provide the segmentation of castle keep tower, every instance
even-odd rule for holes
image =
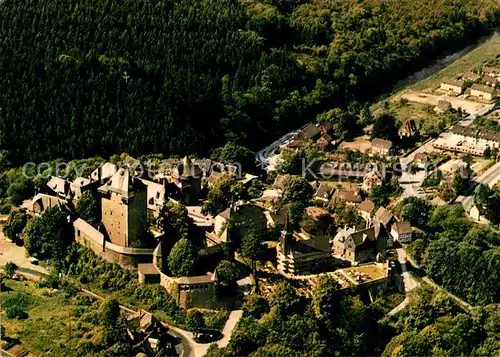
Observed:
[[[120,167],[107,182],[98,189],[101,199],[101,210],[102,222],[105,232],[112,243],[123,247],[136,246],[133,242],[138,242],[142,239],[148,228],[147,213],[147,202],[146,185],[140,180],[131,175],[128,167]]]

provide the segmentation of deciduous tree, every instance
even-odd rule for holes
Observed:
[[[67,253],[69,247],[74,239],[73,227],[68,221],[68,213],[64,211],[61,207],[56,206],[46,210],[41,216],[30,220],[23,231],[22,235],[27,252],[32,256],[43,260],[48,259],[52,260],[57,267],[62,262]]]
[[[283,191],[280,202],[283,204],[294,202],[305,204],[311,200],[313,193],[311,185],[309,184],[307,180],[299,176],[289,176],[286,180],[284,186]]]
[[[186,238],[182,238],[174,245],[169,255],[168,260],[168,265],[171,273],[175,276],[188,276],[192,274],[195,270],[198,256],[197,251],[193,244]]]
[[[84,220],[91,225],[95,227],[100,223],[99,216],[97,199],[95,197],[90,191],[86,191],[79,199],[76,208],[76,213]]]

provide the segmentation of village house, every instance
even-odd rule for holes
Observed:
[[[456,136],[458,141],[459,140],[472,144],[477,147],[483,147],[483,151],[486,146],[490,147],[491,149],[500,147],[500,133],[495,132],[482,128],[473,128],[469,126],[464,126],[457,124],[451,128],[451,133]]]
[[[203,159],[194,159],[192,160],[193,164],[197,166],[202,170],[203,176],[208,177],[212,170],[214,166],[217,162],[210,160],[212,159],[207,159],[201,158]]]
[[[238,181],[239,182],[245,187],[250,187],[258,178],[258,176],[252,175],[247,173],[243,175]]]
[[[35,215],[40,215],[46,210],[52,207],[64,205],[68,202],[64,199],[62,199],[57,196],[49,195],[41,193],[37,193],[32,200],[28,208],[28,213]]]
[[[142,183],[146,185],[147,199],[147,207],[148,211],[151,215],[151,217],[158,217],[160,211],[167,201],[168,200],[167,196],[165,180],[163,184],[143,179],[141,179]]]
[[[328,216],[332,218],[333,220],[334,216],[333,215],[329,213],[326,209],[320,207],[314,206],[309,206],[311,207],[306,207],[305,212],[306,215],[310,217],[314,220],[318,220],[319,217],[324,216]]]
[[[106,162],[106,163],[96,169],[91,173],[90,177],[90,181],[93,182],[99,182],[102,184],[114,175],[119,168],[118,166],[109,162]]]
[[[466,73],[462,78],[464,81],[475,82],[480,80],[481,79],[481,75],[477,73],[471,72],[470,71]]]
[[[463,80],[459,80],[452,78],[447,78],[443,79],[440,85],[440,89],[444,91],[459,95],[462,93],[465,87],[465,83]]]
[[[394,241],[397,241],[403,244],[407,244],[411,243],[412,235],[413,232],[410,223],[407,221],[400,221],[395,223],[394,223],[391,228],[391,235]]]
[[[492,101],[496,96],[496,91],[494,87],[478,84],[473,84],[471,87],[470,95],[474,97],[488,101]]]
[[[199,228],[205,231],[211,231],[214,225],[214,218],[208,213],[202,214],[202,206],[198,205],[199,206],[185,206],[188,213],[189,218],[193,219],[193,224]]]
[[[327,149],[333,140],[333,138],[328,134],[326,134],[322,136],[315,142],[323,149]]]
[[[182,344],[175,336],[168,334],[168,328],[164,325],[150,313],[143,310],[140,310],[135,313],[127,316],[127,334],[133,347],[132,355],[136,356],[159,355],[169,355],[173,356],[178,354],[177,352],[183,350]]]
[[[231,217],[234,213],[234,207],[232,206],[215,216],[214,221],[214,232],[216,239],[216,243],[219,244],[223,243],[227,243],[231,241],[230,235],[228,231],[228,225]]]
[[[363,177],[363,181],[362,188],[366,193],[371,193],[372,189],[375,187],[379,187],[383,185],[383,177],[381,173],[377,171],[372,171],[368,173]]]
[[[380,223],[381,223],[388,231],[391,225],[391,224],[395,222],[395,218],[387,209],[383,207],[379,207],[379,209],[375,212],[375,216]]]
[[[482,66],[482,73],[486,75],[488,75],[492,77],[500,77],[500,68],[488,66],[484,66],[483,68]]]
[[[87,191],[89,191],[93,189],[94,188],[94,184],[90,181],[90,179],[82,177],[77,177],[70,185],[70,189],[73,194],[73,200],[78,201],[83,194]]]
[[[286,144],[286,148],[289,149],[299,149],[305,146],[306,144],[306,142],[298,137],[294,137]]]
[[[416,122],[412,119],[407,119],[403,124],[398,130],[398,134],[400,138],[412,138],[418,135],[418,128]]]
[[[54,176],[53,175],[47,183],[47,186],[53,191],[53,195],[55,195],[62,199],[66,200],[70,200],[72,199],[74,194],[71,190],[71,182],[61,178]]]
[[[73,200],[88,189],[98,197],[98,206],[100,210],[100,223],[94,226],[79,217],[72,222],[75,241],[108,261],[117,263],[124,268],[137,268],[139,282],[145,284],[160,284],[171,294],[180,306],[188,309],[192,307],[211,308],[223,307],[226,302],[217,300],[216,277],[216,270],[199,276],[171,277],[167,276],[167,257],[174,241],[160,238],[163,234],[150,230],[148,211],[161,209],[166,202],[165,180],[169,179],[169,174],[164,174],[160,182],[144,180],[136,176],[138,166],[130,160],[136,169],[126,165],[120,167],[107,163],[92,172],[89,178],[77,178],[73,183],[55,177],[47,188],[50,194],[38,193],[28,209],[38,215],[50,207],[67,205],[70,201],[67,197]],[[197,188],[192,186],[202,173],[200,168],[185,157],[181,164],[174,168],[173,174],[182,188],[190,192],[196,192]],[[202,216],[200,206],[189,206],[188,214],[198,226],[210,231],[214,220],[210,217]],[[222,228],[224,224],[220,219],[225,217],[224,211],[217,220],[217,228],[222,231],[222,237],[218,237],[217,245],[229,238]],[[208,246],[205,251],[217,251]]]
[[[160,282],[159,283],[174,299],[178,305],[186,309],[194,307],[211,308],[220,307],[223,302],[218,300],[216,290],[217,279],[215,274],[209,273],[205,275],[184,277],[170,277],[164,273],[167,259],[164,259],[165,252],[162,251],[163,247],[160,243],[153,253],[153,263],[138,264],[138,275],[139,283],[143,284]]]
[[[340,230],[334,238],[332,242],[332,249],[334,256],[347,260],[354,264],[357,264],[375,260],[378,253],[385,254],[385,250],[387,245],[387,234],[383,233],[383,228],[379,223],[371,227],[357,231],[355,228],[345,228]]]
[[[346,204],[350,205],[354,205],[358,204],[362,202],[362,198],[359,193],[351,190],[339,189],[334,193],[334,197],[338,197],[346,202]]]
[[[277,268],[279,272],[283,274],[298,275],[305,273],[313,272],[317,269],[327,267],[333,263],[328,237],[324,236],[319,236],[308,239],[303,239],[299,236],[295,236],[289,229],[288,218],[281,233],[279,242],[276,247],[277,253]]]
[[[391,156],[393,143],[391,141],[382,139],[373,139],[371,142],[371,153],[374,154],[385,157],[386,156]]]
[[[321,201],[328,202],[332,196],[335,190],[335,188],[332,184],[326,183],[319,183],[312,189],[316,190],[314,192],[313,198]]]
[[[367,199],[366,198],[358,207],[358,209],[360,213],[363,218],[367,223],[367,226],[370,226],[372,222],[372,218],[374,213],[375,213],[375,204],[371,201]]]

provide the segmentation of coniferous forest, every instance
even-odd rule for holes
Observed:
[[[356,103],[362,103],[385,89],[397,79],[429,63],[445,51],[464,46],[485,34],[498,24],[500,17],[496,0],[242,0],[238,1],[224,0],[5,0],[0,3],[0,121],[1,149],[7,149],[9,162],[18,164],[27,160],[38,161],[59,157],[70,159],[101,155],[106,156],[125,151],[135,154],[159,152],[169,155],[202,154],[229,141],[256,149],[285,132],[315,118],[318,114],[334,108],[356,110]],[[352,123],[340,122],[341,130],[348,130]]]

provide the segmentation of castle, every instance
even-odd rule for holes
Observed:
[[[165,203],[176,193],[180,193],[178,199],[186,202],[197,198],[202,190],[203,170],[186,156],[169,175],[153,181],[139,177],[137,164],[131,161],[120,167],[111,163],[106,163],[92,172],[88,178],[78,178],[72,182],[56,177],[52,177],[45,188],[33,198],[29,211],[35,215],[42,214],[46,209],[58,205],[68,205],[76,207],[82,194],[89,190],[97,199],[100,225],[95,227],[79,217],[73,221],[75,240],[80,244],[90,249],[108,261],[117,263],[126,268],[137,267],[139,283],[158,283],[172,295],[179,305],[185,308],[198,307],[212,308],[218,305],[216,297],[216,274],[173,278],[164,273],[167,269],[166,258],[169,252],[164,251],[162,240],[169,239],[159,232],[155,232],[150,228],[149,218],[156,217]],[[168,189],[171,187],[178,188],[178,191]]]

